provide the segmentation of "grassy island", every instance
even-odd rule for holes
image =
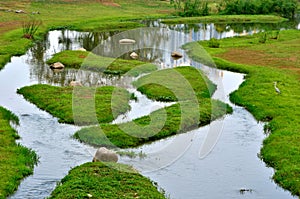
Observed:
[[[72,68],[99,72],[103,72],[109,74],[120,75],[125,74],[133,76],[137,76],[143,73],[146,73],[157,70],[157,66],[153,64],[140,61],[136,60],[126,60],[118,58],[116,59],[108,57],[104,57],[96,55],[90,52],[84,51],[76,51],[66,50],[56,54],[50,59],[46,62],[50,65],[56,62],[60,62],[68,68]]]

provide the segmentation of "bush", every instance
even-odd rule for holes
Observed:
[[[170,2],[174,7],[180,16],[188,17],[199,16],[205,16],[209,15],[208,1],[194,0],[170,0]]]
[[[211,48],[219,48],[220,46],[220,41],[214,38],[211,38],[208,42],[208,46]]]
[[[40,20],[36,20],[38,19],[31,18],[30,20],[24,21],[22,25],[23,31],[23,37],[29,39],[33,39],[34,35],[42,23],[42,21]]]
[[[295,15],[297,8],[297,0],[224,0],[221,4],[220,8],[220,12],[223,14],[274,14],[274,13],[278,14],[283,17],[289,18],[293,18]]]

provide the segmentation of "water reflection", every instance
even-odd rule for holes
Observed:
[[[76,75],[76,71],[71,69],[66,69],[62,71],[52,71],[45,62],[54,54],[63,50],[75,50],[80,48],[84,48],[97,54],[106,56],[119,57],[126,59],[132,59],[129,54],[134,51],[139,55],[138,60],[155,63],[161,68],[167,68],[184,65],[191,65],[191,61],[185,56],[181,59],[177,60],[171,57],[170,49],[184,53],[179,47],[183,44],[192,41],[203,40],[207,40],[211,38],[218,38],[218,39],[235,36],[249,35],[264,30],[295,29],[300,29],[299,16],[296,20],[280,23],[273,23],[263,24],[259,23],[217,24],[210,23],[166,25],[156,21],[142,21],[148,27],[158,28],[157,30],[146,31],[143,29],[138,29],[133,31],[129,31],[127,35],[121,34],[122,38],[117,36],[120,31],[100,32],[79,32],[66,30],[56,31],[52,31],[45,35],[43,41],[38,43],[30,49],[27,62],[30,66],[30,78],[34,81],[41,83],[45,83],[59,85],[68,85],[69,81],[81,79],[85,85],[95,85],[95,78],[104,79],[111,78],[111,76],[105,76],[102,74],[92,73],[83,77],[83,75]],[[125,37],[135,39],[136,43],[132,45],[120,45],[118,40]],[[89,77],[93,79],[90,80],[86,79]],[[165,49],[169,49],[167,53]],[[99,47],[100,44],[104,47]]]

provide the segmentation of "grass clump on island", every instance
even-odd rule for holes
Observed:
[[[52,193],[49,199],[89,198],[103,198],[107,199],[124,198],[165,199],[164,194],[158,191],[158,190],[148,178],[144,177],[136,171],[131,166],[115,163],[106,163],[96,162],[94,163],[86,163],[78,167],[73,168],[66,177],[61,180],[61,182]]]
[[[145,84],[144,87],[145,94],[153,99],[158,99],[164,101],[175,101],[176,103],[168,107],[152,112],[149,116],[145,116],[123,124],[101,124],[100,127],[90,127],[84,128],[75,133],[74,137],[86,143],[96,146],[118,147],[123,148],[134,147],[149,142],[157,140],[180,133],[205,125],[227,113],[231,113],[232,109],[228,105],[216,100],[209,98],[215,89],[215,85],[206,78],[202,77],[200,72],[196,69],[192,67],[179,67],[181,68],[169,69],[155,72],[149,75],[141,77],[135,85],[137,85],[148,79],[155,82],[161,82],[161,85],[156,85],[155,89],[151,90],[153,84]],[[163,83],[170,85],[164,85],[171,88],[177,93],[180,99],[175,99],[168,89],[164,88]],[[189,88],[186,86],[180,86],[186,83],[192,88],[192,93],[186,92]],[[176,73],[178,78],[173,78]],[[172,73],[172,78],[169,77]]]
[[[185,46],[193,58],[197,60],[205,60],[205,57],[199,57],[201,50],[198,45],[202,45],[211,55],[216,64],[220,68],[240,72],[247,73],[246,81],[242,83],[239,89],[230,95],[231,101],[239,105],[243,106],[252,113],[257,120],[263,121],[267,122],[264,130],[270,134],[264,141],[260,156],[267,164],[275,169],[275,173],[273,178],[279,185],[288,190],[295,195],[300,195],[300,174],[299,170],[300,166],[300,147],[299,143],[300,133],[300,125],[299,121],[300,115],[300,74],[299,70],[300,66],[300,31],[296,30],[281,31],[277,39],[268,36],[265,43],[260,42],[261,38],[264,33],[256,34],[252,36],[241,37],[237,37],[220,40],[220,48],[208,48],[209,41],[189,44]],[[281,92],[280,94],[276,93],[273,82],[277,82],[277,86]]]
[[[33,166],[37,163],[38,159],[37,155],[31,150],[20,145],[16,143],[16,139],[20,138],[15,130],[11,127],[10,122],[16,123],[17,125],[19,121],[17,117],[9,111],[1,107],[0,108],[0,162],[0,198],[2,199],[6,198],[14,192],[17,188],[23,178],[33,173]]]
[[[67,67],[71,68],[88,70],[107,73],[108,74],[119,74],[117,75],[125,74],[133,76],[137,76],[143,73],[148,73],[157,70],[157,66],[153,64],[140,61],[136,60],[126,60],[118,58],[114,59],[114,58],[98,56],[90,52],[82,51],[76,51],[66,50],[55,54],[52,58],[47,61],[47,64],[52,64],[56,62],[60,62]]]
[[[38,107],[48,112],[55,117],[59,118],[59,122],[74,124],[74,116],[76,117],[76,125],[87,125],[97,123],[107,123],[113,121],[114,117],[112,110],[115,110],[114,114],[118,115],[124,113],[130,109],[128,102],[133,97],[126,89],[110,86],[105,86],[96,88],[80,87],[75,88],[73,87],[61,87],[39,84],[37,85],[27,86],[20,89],[16,92],[23,95],[25,99],[34,104]],[[96,115],[97,121],[92,120],[95,113]],[[79,114],[75,116],[73,113]],[[112,101],[112,96],[114,97]]]

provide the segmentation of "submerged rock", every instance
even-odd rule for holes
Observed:
[[[97,150],[93,159],[93,162],[117,162],[118,160],[118,156],[115,152],[110,150],[105,147],[102,147]]]
[[[122,44],[132,44],[136,43],[136,41],[132,39],[123,39],[119,40],[119,43]]]
[[[172,57],[175,58],[181,58],[184,56],[182,54],[176,51],[173,51],[171,54]]]
[[[65,67],[62,63],[58,62],[55,63],[51,65],[50,64],[50,68],[55,69],[63,69]]]

